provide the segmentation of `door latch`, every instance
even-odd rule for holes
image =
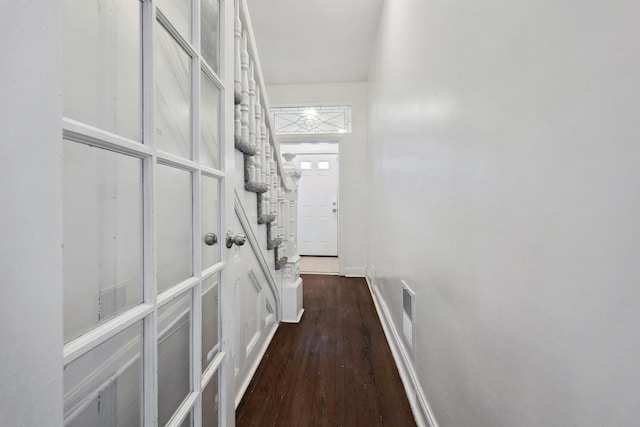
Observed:
[[[226,246],[227,248],[231,248],[234,244],[238,246],[240,246],[244,245],[246,241],[246,237],[243,235],[239,234],[235,234],[231,231],[227,231],[226,236]]]

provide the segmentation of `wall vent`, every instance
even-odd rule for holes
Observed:
[[[403,319],[403,334],[406,342],[413,355],[414,352],[415,329],[414,327],[415,311],[415,294],[403,279],[402,284]]]

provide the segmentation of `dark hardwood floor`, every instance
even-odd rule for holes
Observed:
[[[281,324],[255,374],[236,412],[236,422],[239,426],[411,426],[415,424],[406,395],[364,279],[322,275],[303,275],[305,312],[299,324]]]

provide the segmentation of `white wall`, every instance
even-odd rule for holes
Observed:
[[[640,79],[640,3],[628,1],[482,2],[456,2],[433,0],[403,0],[384,3],[376,54],[370,75],[369,265],[375,267],[377,287],[397,329],[401,330],[401,278],[417,291],[417,339],[415,369],[440,426],[633,426],[640,420],[640,325]]]
[[[0,426],[62,426],[62,262],[61,107],[61,43],[60,2],[3,2],[2,36],[0,40],[0,211],[0,272],[2,295],[0,301]]]
[[[366,260],[366,190],[367,186],[366,165],[367,135],[367,83],[337,83],[331,84],[275,85],[267,87],[270,102],[273,106],[280,105],[314,103],[337,103],[350,104],[352,108],[352,133],[339,135],[330,140],[339,140],[339,158],[340,166],[339,189],[339,235],[338,250],[342,267],[341,272],[346,275],[364,275]]]

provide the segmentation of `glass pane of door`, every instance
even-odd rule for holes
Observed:
[[[64,327],[65,343],[120,313],[142,302],[142,160],[129,156],[71,141],[65,140],[63,144],[64,172]]]
[[[66,366],[64,370],[64,398],[65,426],[72,427],[133,426],[141,426],[142,416],[142,322],[138,322],[101,344]]]
[[[181,427],[191,427],[192,425],[192,413],[190,412],[186,417],[181,425]]]
[[[156,77],[155,105],[156,127],[155,141],[159,149],[184,158],[191,158],[191,78],[190,73],[191,59],[185,51],[161,24],[157,24],[156,29],[155,63]]]
[[[64,68],[63,79],[64,87],[63,100],[65,116],[123,136],[138,141],[142,139],[142,36],[141,2],[126,0],[97,1],[75,0],[64,0],[63,48]]]
[[[210,67],[219,75],[219,63],[220,41],[219,31],[220,13],[219,0],[201,0],[201,45],[202,55]]]
[[[205,73],[201,73],[201,134],[201,147],[200,151],[201,155],[201,163],[205,165],[216,169],[220,169],[219,152],[219,117],[220,91]]]
[[[191,0],[158,0],[159,9],[171,22],[185,40],[191,41],[191,9],[192,5]]]
[[[216,372],[203,391],[202,402],[202,427],[217,427],[218,425],[219,392],[219,385],[218,372]]]
[[[158,292],[162,292],[192,276],[192,261],[193,257],[192,240],[192,174],[187,171],[164,165],[158,165],[156,176],[157,181],[156,208],[157,264]]]
[[[216,274],[204,280],[203,279],[202,292],[202,364],[201,371],[203,372],[213,360],[220,350],[219,347],[219,292],[220,274]]]
[[[191,292],[161,307],[158,312],[158,424],[164,426],[170,419],[192,389],[190,372],[191,340]]]

